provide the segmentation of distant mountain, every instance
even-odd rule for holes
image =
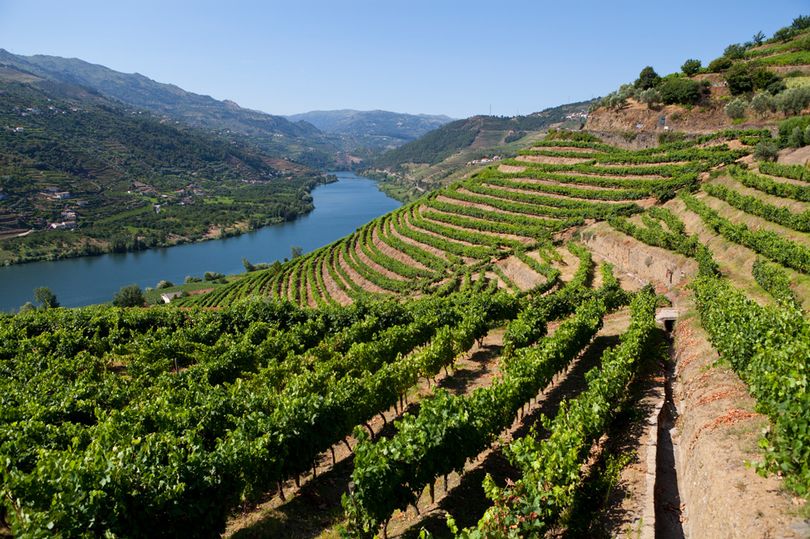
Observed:
[[[557,123],[569,121],[577,124],[581,118],[583,122],[592,101],[586,101],[558,106],[525,116],[506,117],[486,116],[476,116],[448,123],[439,128],[429,132],[420,138],[383,154],[370,163],[368,167],[394,169],[406,163],[415,163],[432,165],[440,162],[454,153],[471,147],[478,148],[496,147],[520,138],[530,131],[542,130]]]
[[[318,128],[306,122],[289,120],[284,117],[244,108],[231,101],[220,101],[209,96],[192,93],[171,84],[159,83],[138,73],[130,74],[123,73],[78,59],[42,55],[22,56],[0,49],[0,65],[7,65],[52,81],[83,86],[126,104],[197,127],[248,137],[265,150],[279,157],[288,157],[311,165],[327,166],[333,162],[337,148]]]
[[[442,115],[410,114],[392,112],[379,110],[363,111],[344,109],[345,110],[315,111],[288,116],[286,117],[293,122],[306,122],[313,125],[325,133],[352,137],[361,145],[372,148],[394,148],[417,138],[454,120],[450,117]]]
[[[114,101],[87,87],[55,81],[6,65],[0,65],[0,256],[0,264],[158,246],[234,233],[290,219],[313,208],[309,191],[326,177],[298,164],[268,156],[256,146],[193,127]]]

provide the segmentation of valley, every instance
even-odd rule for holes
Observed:
[[[219,148],[217,156],[178,147],[199,128],[174,127],[176,165],[222,175],[204,191],[276,170],[274,163],[294,168],[285,178],[315,180],[295,196],[315,209],[290,222],[233,238],[143,253],[166,280],[167,303],[147,306],[144,298],[67,309],[42,292],[18,313],[0,313],[0,454],[3,470],[0,535],[14,537],[62,536],[284,538],[689,538],[810,537],[810,319],[810,84],[810,17],[801,15],[769,37],[758,31],[749,42],[731,44],[711,63],[687,58],[679,71],[661,76],[649,65],[612,94],[523,116],[425,117],[400,118],[384,112],[322,111],[282,119],[305,130],[311,125],[332,159],[361,159],[352,165],[378,183],[298,157],[276,155],[249,136],[194,139],[201,148]],[[142,152],[115,150],[124,164],[140,156],[149,175],[172,179]],[[286,192],[261,183],[262,198],[245,195],[245,204],[274,201]],[[176,282],[189,263],[210,274],[182,285]],[[32,63],[26,79],[54,69],[42,57]],[[45,172],[17,148],[8,161]],[[442,124],[420,135],[404,130],[408,122]],[[238,201],[238,192],[212,192],[218,205]],[[113,256],[98,259],[102,273],[115,273]],[[378,130],[376,122],[400,124],[401,131]],[[192,257],[203,250],[215,253],[202,262]],[[137,253],[118,261],[134,267]],[[32,84],[16,80],[15,92]]]

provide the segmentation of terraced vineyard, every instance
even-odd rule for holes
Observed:
[[[344,305],[362,298],[396,295],[418,295],[456,288],[466,279],[492,278],[500,288],[523,292],[547,282],[552,273],[554,235],[593,220],[630,215],[673,197],[677,190],[696,185],[700,174],[720,165],[731,163],[747,153],[744,149],[731,150],[724,144],[702,147],[686,144],[639,151],[625,151],[594,141],[542,141],[519,156],[438,191],[370,223],[344,239],[285,264],[280,272],[259,271],[211,294],[182,300],[182,305],[225,306],[246,296],[259,295],[288,299],[295,303],[311,306]]]
[[[806,168],[753,162],[749,153],[768,131],[725,132],[645,150],[618,149],[584,133],[555,134],[524,152],[369,223],[346,238],[270,270],[255,271],[207,294],[182,298],[174,305],[145,309],[88,308],[42,310],[0,318],[0,460],[3,464],[2,529],[16,535],[216,536],[414,536],[423,533],[439,537],[636,536],[719,536],[732,527],[742,536],[802,536],[801,504],[810,489],[807,367],[810,354],[810,251]],[[676,312],[677,324],[669,337],[655,322],[662,305]]]

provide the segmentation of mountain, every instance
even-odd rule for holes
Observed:
[[[397,147],[419,137],[454,120],[445,115],[409,114],[378,110],[364,111],[345,109],[344,110],[316,111],[287,116],[292,122],[305,122],[313,125],[325,133],[350,137],[356,140],[358,144],[365,147],[385,149]]]
[[[193,93],[171,84],[160,83],[138,73],[128,74],[78,59],[44,55],[20,56],[0,48],[0,65],[7,65],[51,81],[86,87],[107,97],[160,116],[183,122],[189,125],[249,138],[263,149],[278,157],[288,157],[313,166],[327,166],[332,163],[337,149],[317,127],[302,121],[291,121],[284,117],[244,108],[231,101],[220,101],[209,96]]]
[[[512,117],[476,116],[467,119],[454,121],[426,134],[420,138],[383,154],[371,163],[369,167],[395,169],[406,163],[420,163],[432,165],[440,162],[455,153],[467,148],[491,148],[522,138],[527,132],[541,130],[559,122],[584,120],[591,102],[587,101],[550,108],[529,115]]]
[[[291,218],[312,208],[308,191],[326,177],[298,164],[271,157],[255,146],[127,106],[86,87],[55,81],[5,65],[0,70],[0,264],[166,245],[245,230]]]

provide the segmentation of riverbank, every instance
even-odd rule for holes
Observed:
[[[0,267],[0,310],[13,310],[32,298],[34,288],[45,285],[53,290],[62,305],[72,307],[107,302],[123,286],[131,284],[154,288],[159,281],[166,280],[178,285],[185,282],[187,276],[201,277],[208,271],[231,275],[244,274],[243,258],[255,264],[281,261],[292,256],[291,247],[299,247],[305,253],[326,245],[350,233],[363,224],[398,207],[400,203],[381,192],[374,181],[346,172],[335,173],[338,181],[318,186],[311,193],[314,210],[291,221],[265,227],[233,237],[126,253],[113,253],[95,256],[36,262]]]
[[[314,210],[311,194],[317,187],[339,181],[334,174],[325,174],[301,185],[301,194],[296,204],[284,206],[267,198],[265,193],[259,201],[239,200],[233,197],[217,197],[197,201],[193,204],[157,204],[157,198],[144,206],[104,219],[85,227],[29,231],[16,237],[0,238],[0,267],[43,261],[52,261],[116,253],[132,253],[150,249],[165,248],[233,237],[258,230],[262,228],[294,221]],[[208,219],[220,219],[209,224]]]

